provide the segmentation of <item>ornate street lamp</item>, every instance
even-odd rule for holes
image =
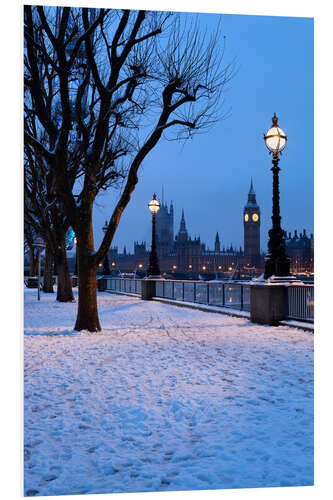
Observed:
[[[287,136],[278,125],[278,118],[274,112],[271,127],[264,136],[265,143],[270,152],[273,156],[272,161],[273,166],[271,169],[273,173],[273,204],[272,227],[269,232],[268,253],[265,258],[265,269],[264,278],[266,279],[271,276],[284,277],[290,276],[290,259],[286,256],[284,237],[284,233],[281,227],[281,221],[279,201],[279,173],[280,169],[278,165],[280,159],[279,156],[286,145],[287,140]]]
[[[111,274],[109,263],[108,254],[108,252],[107,252],[104,258],[103,265],[103,269],[102,273],[106,276]],[[108,227],[108,223],[109,222],[105,221],[105,224],[102,229],[104,233],[105,234],[106,234]]]
[[[156,222],[156,215],[160,208],[160,204],[156,198],[156,194],[154,192],[153,198],[148,205],[149,210],[152,214],[152,242],[150,255],[149,260],[149,266],[147,272],[147,276],[154,277],[160,277],[160,271],[159,267],[157,254],[156,249],[156,234],[155,230]]]

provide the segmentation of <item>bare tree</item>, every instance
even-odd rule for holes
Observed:
[[[37,252],[33,245],[35,239],[36,239],[37,235],[33,227],[28,223],[24,220],[24,245],[25,249],[24,253],[29,253],[29,276],[37,276],[37,267],[38,263],[37,258]]]
[[[232,74],[232,65],[222,66],[223,52],[219,25],[213,36],[201,31],[198,22],[186,23],[182,15],[143,11],[62,8],[57,11],[57,23],[54,9],[25,6],[26,86],[31,98],[32,110],[49,141],[49,148],[41,144],[30,130],[25,131],[25,141],[41,155],[54,175],[54,186],[57,198],[77,237],[79,284],[79,301],[75,329],[101,330],[97,310],[96,287],[96,269],[109,250],[121,217],[138,182],[138,170],[144,160],[163,136],[169,139],[183,140],[221,120],[222,91]],[[111,215],[102,243],[96,252],[94,245],[92,221],[93,204],[98,192],[112,186],[120,189],[120,195]],[[55,95],[59,98],[59,121],[55,121],[50,104],[54,103]],[[77,163],[71,161],[70,144],[75,144],[79,154]],[[53,73],[52,84],[45,83],[43,75],[49,72]]]
[[[66,234],[69,227],[69,223],[67,217],[62,213],[52,188],[52,178],[48,169],[40,155],[34,153],[34,149],[25,143],[24,154],[25,152],[24,169],[25,178],[24,187],[24,212],[25,226],[43,238],[46,245],[44,261],[44,270],[43,291],[49,293],[53,292],[53,264],[55,264],[58,277],[57,300],[61,302],[68,302],[74,301],[71,279],[69,272],[66,250]]]

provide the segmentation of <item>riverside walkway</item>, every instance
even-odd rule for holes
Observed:
[[[136,297],[98,293],[100,321],[103,329],[100,333],[73,332],[77,304],[57,304],[54,295],[42,295],[38,304],[35,290],[25,289],[25,494],[29,496],[70,494],[309,485],[313,484],[313,337],[311,333],[286,326],[274,327],[254,325],[247,319],[182,308],[155,301],[143,301]]]

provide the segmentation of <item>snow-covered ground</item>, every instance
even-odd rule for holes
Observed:
[[[99,293],[99,310],[103,331],[99,333],[73,332],[77,304],[58,304],[53,296],[42,294],[40,304],[36,299],[36,290],[25,289],[25,495],[43,495],[259,487],[313,484],[313,337],[311,333],[287,327],[268,327],[251,324],[249,320],[177,307],[156,302],[144,302],[139,298]]]

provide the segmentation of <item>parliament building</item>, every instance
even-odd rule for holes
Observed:
[[[196,279],[202,277],[215,275],[218,279],[227,278],[244,279],[260,275],[264,270],[264,256],[260,248],[260,237],[261,215],[260,208],[257,202],[252,180],[243,212],[244,248],[237,248],[231,245],[227,247],[223,245],[217,232],[215,238],[214,249],[208,249],[198,236],[193,238],[187,232],[184,210],[183,209],[178,232],[174,235],[174,207],[172,203],[168,206],[163,199],[156,217],[156,244],[161,274],[167,277]],[[109,259],[110,269],[115,273],[123,272],[144,275],[148,267],[150,250],[144,241],[140,242],[135,241],[134,246],[134,254],[128,253],[125,247],[122,253],[118,253],[118,247],[112,247],[109,253]],[[291,259],[291,272],[313,272],[313,235],[307,237],[305,230],[299,236],[295,230],[294,237],[285,233],[285,240],[287,253]]]

